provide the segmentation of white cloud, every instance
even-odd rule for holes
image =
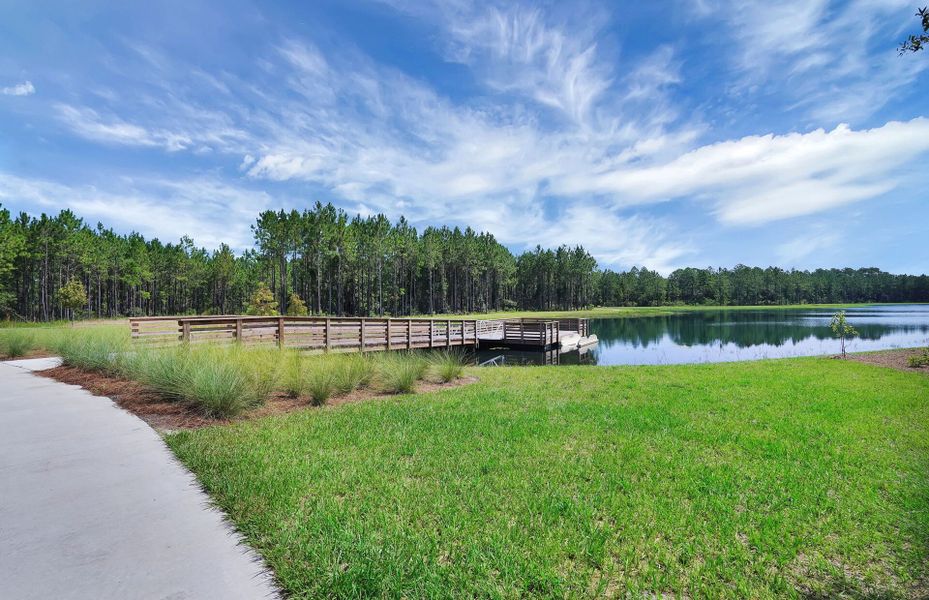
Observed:
[[[8,87],[3,87],[0,91],[3,95],[18,96],[28,96],[34,94],[36,90],[33,84],[27,80],[25,82]]]
[[[908,122],[892,122],[878,128],[856,131],[843,124],[828,132],[821,129],[803,134],[753,136],[701,147],[663,164],[641,168],[619,168],[592,178],[586,174],[568,179],[564,187],[554,186],[563,193],[599,192],[614,194],[618,205],[663,201],[674,198],[697,197],[709,201],[722,221],[735,224],[754,224],[801,215],[812,214],[840,205],[880,196],[896,186],[900,170],[918,162],[929,152],[929,119],[918,118]]]
[[[730,61],[738,73],[735,88],[742,92],[765,94],[785,93],[817,123],[857,122],[875,114],[901,90],[912,84],[929,63],[915,60],[901,60],[895,51],[902,37],[900,29],[901,18],[911,16],[913,5],[907,0],[853,0],[836,3],[825,0],[783,0],[773,3],[762,0],[722,0],[711,6],[703,3],[693,9],[698,16],[716,18],[725,23],[734,49]]]
[[[836,232],[824,230],[820,227],[808,231],[803,235],[793,238],[779,245],[777,249],[777,256],[780,264],[795,267],[805,259],[815,254],[824,255],[831,258],[843,237]]]

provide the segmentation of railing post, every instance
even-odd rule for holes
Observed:
[[[324,338],[325,346],[326,351],[329,351],[331,347],[331,330],[330,332],[331,324],[331,320],[327,317],[325,320]]]
[[[451,319],[447,320],[446,339],[446,347],[451,347]]]
[[[237,318],[235,325],[235,335],[236,343],[238,344],[242,342],[242,336],[243,326],[242,328],[243,323],[241,318]]]
[[[430,318],[429,325],[429,336],[430,338],[429,343],[429,347],[432,348],[434,344],[434,320]]]
[[[407,348],[408,350],[412,349],[412,319],[407,319]]]
[[[185,342],[189,342],[191,337],[191,330],[189,321],[181,321],[181,326],[182,332],[181,339]]]
[[[391,323],[392,321],[389,317],[386,322],[386,331],[387,345],[386,343],[387,350],[392,350],[391,333]]]
[[[284,318],[279,316],[278,321],[278,344],[279,348],[284,348],[284,340],[285,336],[284,331]]]
[[[366,323],[366,319],[362,318],[361,317],[360,321],[360,352],[365,352],[366,335],[365,328]]]

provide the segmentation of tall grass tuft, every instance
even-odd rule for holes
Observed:
[[[190,404],[209,416],[231,417],[263,403],[279,384],[279,356],[270,354],[275,351],[224,346],[185,346],[141,351],[126,362],[128,374],[168,398]]]
[[[284,365],[282,376],[281,386],[284,392],[288,395],[295,398],[305,395],[308,389],[308,371],[306,361],[302,355],[298,352],[290,351],[285,354],[282,361]]]
[[[414,353],[384,352],[379,354],[376,360],[375,379],[380,390],[387,393],[413,393],[417,382],[425,377],[428,369],[428,363],[422,356]]]
[[[337,393],[346,394],[369,385],[374,375],[375,365],[371,358],[358,354],[340,355],[337,361],[333,361],[332,368],[333,384]]]
[[[125,332],[103,329],[87,329],[79,330],[75,329],[67,332],[50,341],[51,349],[60,355],[64,364],[86,370],[101,372],[106,374],[115,375],[121,374],[126,351],[129,349],[129,339]]]
[[[0,355],[6,358],[18,358],[24,356],[34,349],[38,346],[36,337],[32,332],[21,329],[11,328],[0,334]]]
[[[317,367],[308,373],[306,380],[306,389],[311,401],[314,406],[321,406],[327,403],[329,399],[336,390],[334,381],[333,372],[325,368],[321,368]]]
[[[446,383],[453,381],[461,377],[464,370],[465,360],[462,353],[449,350],[434,352],[429,358],[430,366],[434,372],[439,381]]]

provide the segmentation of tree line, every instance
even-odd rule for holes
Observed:
[[[372,316],[479,312],[517,309],[566,310],[595,306],[654,306],[674,304],[746,305],[845,302],[929,302],[929,276],[895,275],[876,269],[821,269],[805,271],[739,266],[732,269],[678,269],[666,277],[642,267],[620,272],[602,269],[583,247],[538,248],[515,255],[490,234],[466,228],[429,227],[420,232],[403,218],[393,223],[384,216],[352,216],[330,204],[318,204],[302,211],[264,211],[253,225],[255,248],[236,253],[225,243],[210,252],[184,236],[176,244],[145,238],[138,233],[120,234],[102,224],[90,225],[70,211],[35,217],[23,212],[14,218],[0,205],[0,314],[7,318],[41,321],[68,318],[73,308],[87,317],[243,313],[262,292],[266,303],[284,312],[295,307],[313,314]]]

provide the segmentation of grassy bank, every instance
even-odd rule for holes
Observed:
[[[874,303],[851,303],[843,304],[770,305],[752,305],[746,306],[692,305],[641,307],[599,307],[570,311],[503,311],[463,315],[449,314],[436,315],[435,318],[448,319],[476,318],[481,319],[536,318],[570,318],[575,317],[598,318],[606,318],[662,316],[692,311],[715,310],[741,311],[756,310],[817,309],[843,309],[877,305]]]
[[[167,436],[167,442],[271,565],[286,590],[297,597],[567,597],[686,595],[693,597],[926,597],[929,527],[929,378],[830,358],[743,363],[652,367],[542,367],[481,370],[478,384],[434,394],[352,405],[329,411],[309,411]]]

